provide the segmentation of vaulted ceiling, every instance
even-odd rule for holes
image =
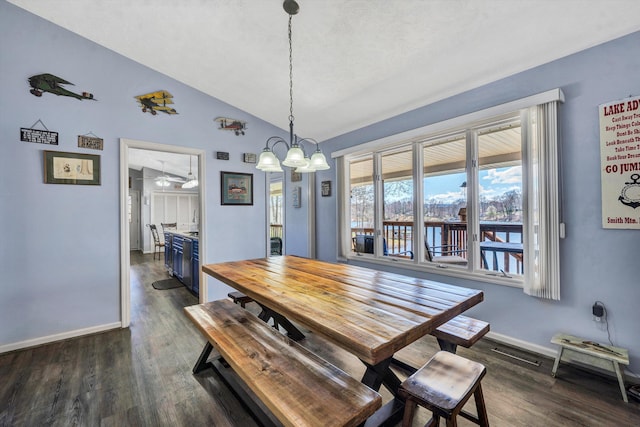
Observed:
[[[312,137],[321,141],[636,31],[640,30],[640,0],[298,0],[300,11],[293,19],[294,103],[295,129],[299,137]],[[287,29],[288,16],[278,0],[7,0],[12,3],[108,48],[282,128],[288,129],[289,105],[289,77]]]

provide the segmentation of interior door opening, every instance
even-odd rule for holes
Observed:
[[[268,224],[269,226],[267,240],[269,242],[268,253],[269,256],[278,256],[285,254],[284,245],[284,237],[285,229],[284,212],[285,200],[283,188],[284,186],[284,177],[283,173],[270,173],[268,183]]]
[[[165,224],[175,216],[175,221],[183,230],[198,236],[198,252],[199,260],[206,260],[206,244],[202,236],[206,236],[205,223],[199,219],[205,218],[205,184],[204,180],[205,156],[204,150],[133,140],[121,139],[120,152],[120,188],[121,210],[120,214],[121,270],[121,327],[129,327],[131,316],[130,250],[135,248],[130,237],[136,233],[131,227],[138,227],[141,237],[139,246],[143,252],[149,253],[156,250],[150,228],[145,225],[160,221]],[[130,221],[130,198],[137,190],[140,194],[140,220],[137,226]],[[193,273],[198,275],[199,289],[198,295],[200,303],[207,300],[207,288],[205,279],[197,268]],[[170,169],[169,160],[186,160],[184,170]],[[182,191],[183,184],[194,180],[191,191]],[[156,167],[150,162],[141,167],[142,160],[135,156],[142,155],[148,162],[157,161]],[[161,224],[156,224],[158,231],[162,234]],[[162,199],[162,206],[156,204]],[[164,251],[159,258],[164,259]]]

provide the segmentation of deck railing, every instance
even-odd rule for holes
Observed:
[[[433,255],[457,255],[467,257],[467,226],[466,222],[446,221],[424,221],[424,237]],[[384,221],[382,234],[386,241],[388,254],[412,252],[413,223],[405,221]],[[522,243],[522,223],[480,221],[480,241],[512,242]],[[523,271],[523,254],[504,252],[502,262],[505,272],[513,271],[518,272]],[[359,234],[374,235],[374,228],[361,227],[351,229],[352,238]]]
[[[283,228],[282,224],[270,224],[270,237],[278,237],[282,239],[283,237]]]

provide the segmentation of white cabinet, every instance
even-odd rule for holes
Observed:
[[[160,232],[161,238],[163,238],[161,223],[177,223],[177,230],[197,230],[199,223],[199,198],[198,194],[191,194],[164,192],[154,192],[151,197],[150,210],[150,219],[149,223],[156,225]],[[149,246],[147,242],[152,242],[148,228],[145,233],[145,248]]]

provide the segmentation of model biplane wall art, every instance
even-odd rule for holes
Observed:
[[[69,91],[61,85],[72,85],[74,84],[54,75],[46,73],[47,74],[40,74],[29,77],[28,81],[31,87],[30,93],[40,98],[44,92],[48,92],[60,96],[72,97],[81,100],[86,99],[95,100],[92,93],[86,92],[79,94]]]
[[[218,117],[213,120],[220,123],[219,129],[222,130],[233,131],[237,135],[245,135],[244,129],[245,131],[247,128],[247,122],[235,119],[222,117]]]
[[[174,114],[178,114],[175,109],[166,105],[173,104],[172,95],[166,91],[162,90],[135,97],[138,101],[143,113],[149,111],[152,115],[156,115],[158,111],[171,115]]]

